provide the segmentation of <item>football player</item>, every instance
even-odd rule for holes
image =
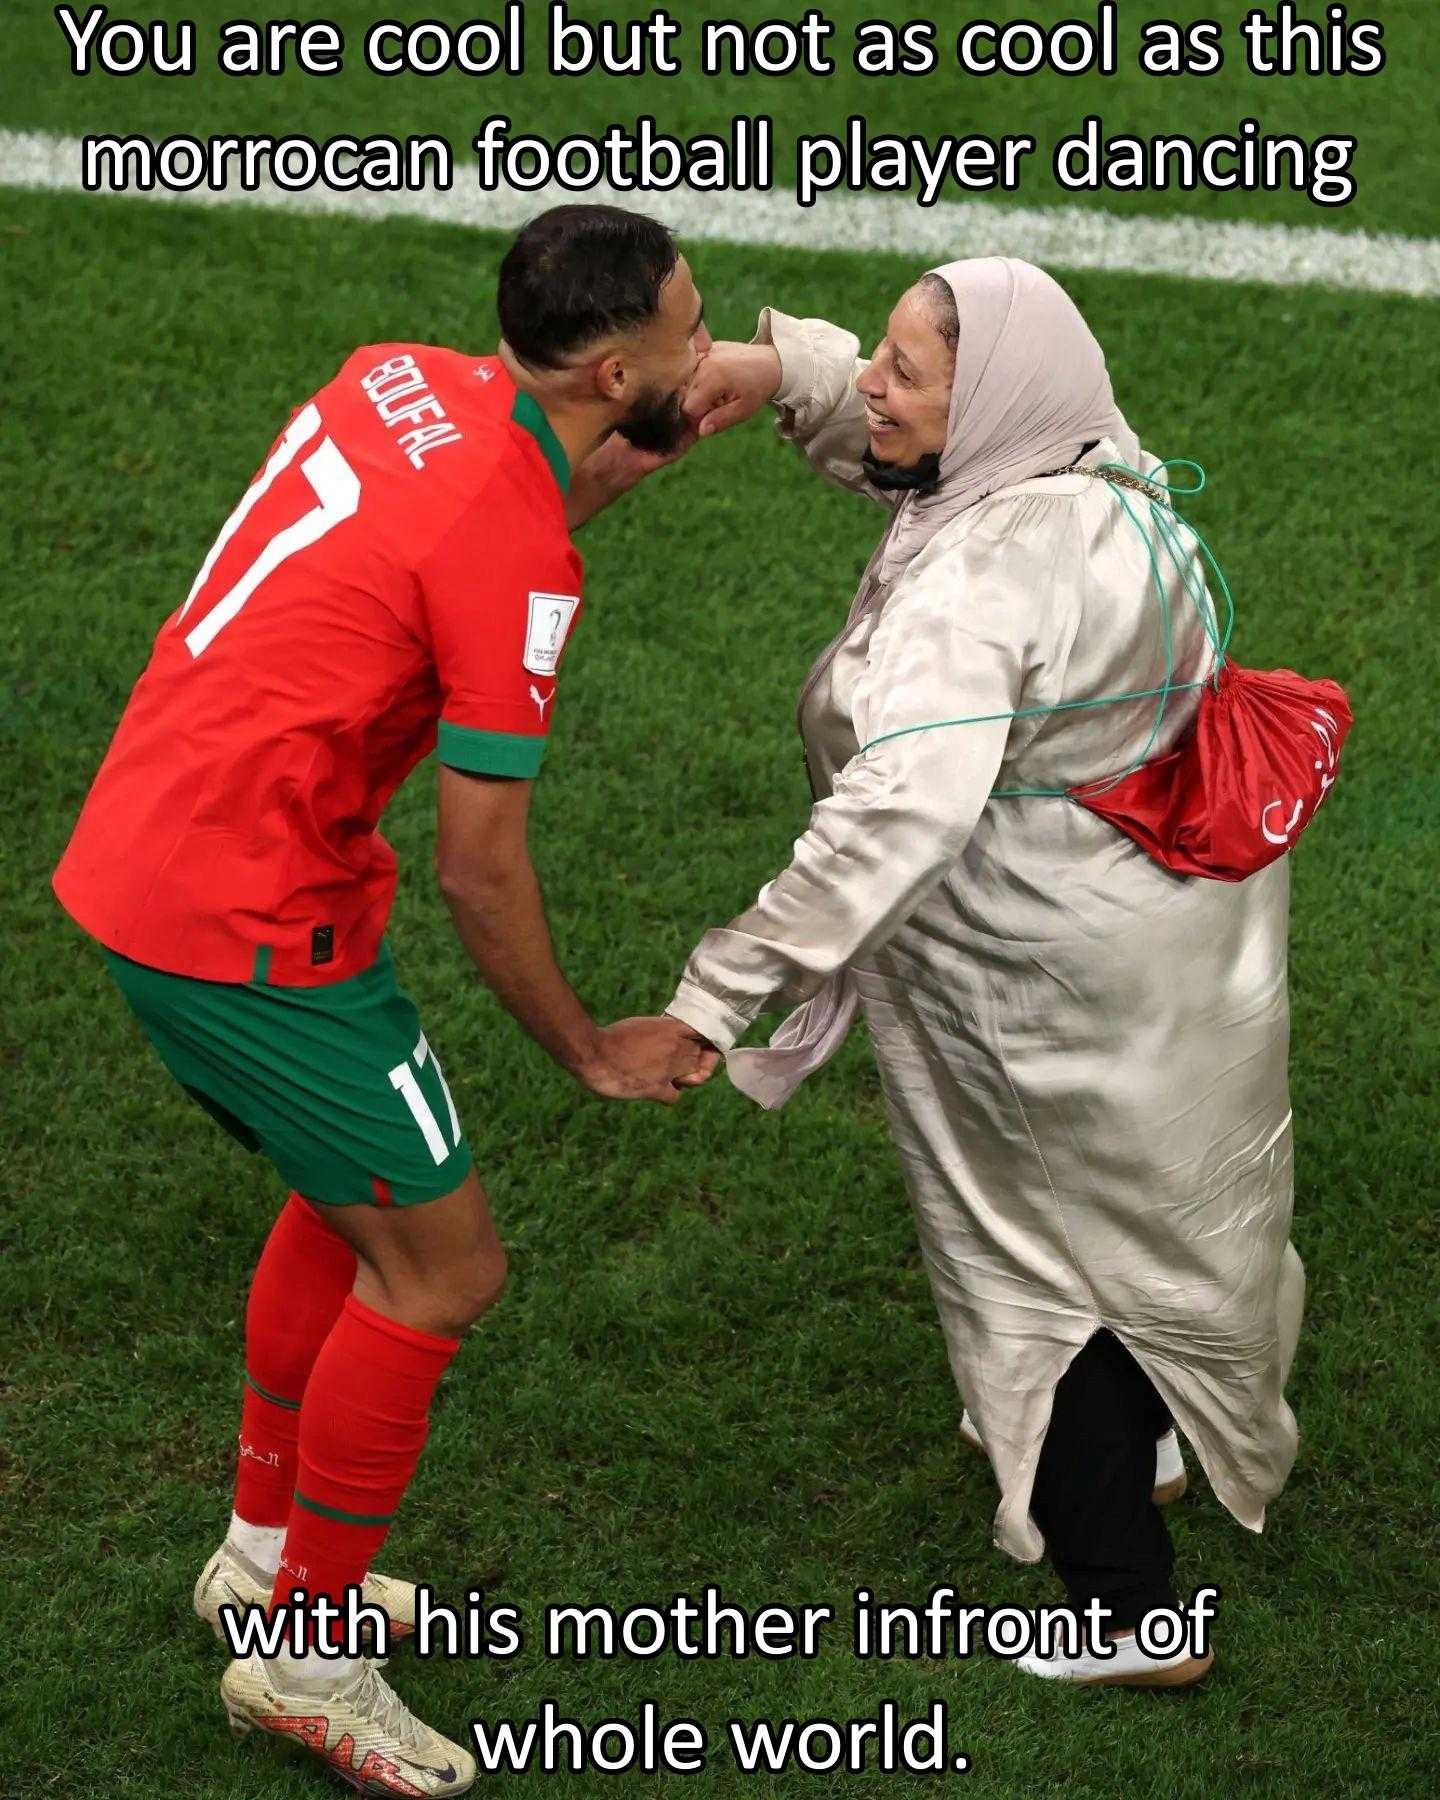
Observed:
[[[506,1262],[442,1066],[397,975],[385,932],[397,864],[377,826],[388,800],[422,757],[438,752],[437,873],[456,929],[479,974],[528,1033],[595,1095],[673,1103],[718,1060],[688,1026],[666,1017],[597,1025],[558,968],[527,846],[526,815],[552,724],[558,668],[582,610],[582,565],[570,535],[580,522],[689,444],[681,402],[710,341],[693,275],[665,228],[638,213],[578,204],[548,211],[521,230],[502,263],[497,292],[502,341],[493,356],[406,342],[363,347],[288,422],[155,641],[53,880],[61,904],[97,942],[118,985],[174,1077],[247,1147],[265,1152],[291,1189],[257,1264],[246,1312],[246,1374],[233,1521],[195,1587],[195,1609],[219,1634],[221,1604],[279,1609],[356,1590],[402,1633],[414,1625],[414,1586],[371,1570],[424,1445],[431,1398],[464,1333],[500,1296]],[[291,1735],[366,1793],[438,1796],[465,1792],[476,1774],[473,1757],[413,1716],[366,1656],[344,1656],[342,1634],[309,1630],[298,1653],[235,1658],[221,1683],[232,1726]]]

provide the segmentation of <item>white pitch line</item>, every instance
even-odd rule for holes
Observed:
[[[1119,215],[1089,208],[1037,208],[962,201],[921,208],[905,196],[827,196],[803,210],[790,193],[617,192],[602,183],[580,195],[552,187],[529,192],[508,188],[486,193],[468,185],[471,167],[461,164],[461,186],[400,194],[342,193],[319,189],[297,194],[277,189],[126,193],[123,197],[192,205],[231,205],[372,219],[404,217],[481,229],[510,230],[547,205],[584,198],[651,210],[688,239],[811,250],[883,251],[934,261],[979,254],[1010,254],[1051,268],[1118,272],[1287,287],[1305,285],[1440,298],[1440,240],[1265,224]],[[0,130],[0,186],[82,193],[80,177],[81,140],[56,134]]]

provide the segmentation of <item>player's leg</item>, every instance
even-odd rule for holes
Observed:
[[[367,1573],[387,1534],[426,1441],[432,1396],[464,1333],[497,1300],[505,1279],[505,1258],[483,1193],[472,1168],[458,1188],[436,1200],[390,1209],[335,1207],[329,1217],[356,1257],[356,1280],[310,1369],[300,1410],[297,1481],[273,1598],[277,1607],[302,1594],[311,1601],[322,1595],[343,1607],[348,1587],[363,1584],[366,1600],[373,1598]],[[236,1659],[221,1682],[233,1726],[294,1733],[353,1780],[364,1776],[381,1792],[389,1780],[413,1784],[392,1790],[439,1796],[464,1792],[476,1767],[466,1752],[412,1715],[368,1661],[329,1657],[314,1648],[299,1656]]]
[[[374,1545],[377,1492],[399,1499],[428,1427],[429,1397],[467,1324],[498,1292],[504,1265],[451,1095],[411,1003],[398,987],[387,947],[362,975],[314,990],[192,981],[107,957],[170,1072],[250,1149],[262,1149],[290,1186],[317,1206],[317,1217],[355,1257],[354,1237],[369,1242],[362,1221],[389,1213],[406,1223],[376,1231],[366,1257],[366,1292],[430,1329],[343,1295],[300,1391],[297,1486],[336,1513],[338,1560],[331,1560],[333,1598],[362,1576]],[[474,1757],[413,1717],[369,1660],[235,1658],[222,1678],[221,1691],[233,1728],[257,1726],[299,1742],[367,1792],[458,1796],[473,1784]],[[381,1605],[392,1616],[414,1600],[414,1588],[373,1574],[363,1582],[365,1601]],[[323,1244],[333,1278],[327,1308],[348,1267],[293,1215],[313,1253]],[[272,1268],[278,1290],[299,1288],[281,1235]],[[318,1310],[303,1348],[291,1347],[291,1383],[325,1320]],[[331,1410],[355,1435],[342,1431],[328,1453],[322,1425]],[[326,1516],[291,1499],[290,1523]],[[317,1421],[316,1454],[307,1473],[306,1421]],[[319,1546],[319,1556],[334,1558],[337,1541]],[[240,1596],[263,1604],[272,1588]]]
[[[506,1259],[485,1194],[472,1167],[455,1191],[427,1203],[391,1208],[334,1208],[326,1215],[332,1229],[346,1240],[356,1260],[355,1296],[361,1303],[409,1327],[443,1336],[459,1336],[498,1300],[506,1280]]]
[[[483,1193],[472,1169],[454,1192],[428,1203],[392,1209],[336,1208],[333,1222],[358,1259],[356,1282],[313,1363],[300,1412],[298,1472],[273,1602],[283,1604],[299,1592],[343,1602],[347,1586],[361,1584],[388,1531],[427,1438],[430,1400],[466,1329],[494,1303],[503,1287],[506,1261]]]
[[[388,1212],[316,1206],[294,1191],[275,1222],[252,1279],[246,1318],[246,1371],[234,1506],[226,1543],[206,1567],[199,1588],[241,1604],[258,1599],[255,1586],[262,1581],[266,1600],[273,1589],[297,1480],[301,1400],[318,1355],[351,1292],[391,1319],[456,1335],[498,1295],[504,1279],[504,1255],[473,1171],[456,1194],[420,1207]],[[351,1242],[370,1246],[363,1263]],[[212,1611],[199,1596],[196,1605],[206,1617]],[[403,1633],[406,1622],[391,1620]]]
[[[301,1399],[315,1360],[355,1282],[356,1256],[347,1241],[328,1224],[324,1211],[293,1190],[272,1226],[251,1281],[246,1311],[245,1374],[233,1509],[225,1541],[210,1558],[195,1585],[195,1612],[220,1633],[219,1605],[267,1604],[276,1578],[296,1480]]]

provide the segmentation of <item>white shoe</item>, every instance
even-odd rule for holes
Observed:
[[[1188,1478],[1176,1430],[1172,1428],[1157,1439],[1155,1483],[1150,1497],[1156,1506],[1165,1506],[1180,1498],[1187,1490]]]
[[[464,1794],[473,1786],[477,1771],[475,1760],[468,1752],[415,1718],[369,1660],[361,1659],[358,1669],[332,1691],[305,1688],[286,1694],[273,1685],[274,1668],[257,1656],[234,1660],[221,1680],[221,1693],[233,1732],[240,1737],[258,1728],[302,1745],[363,1794],[375,1796],[416,1796],[429,1800]]]
[[[1050,1657],[1034,1651],[1015,1659],[1015,1666],[1023,1672],[1041,1678],[1085,1685],[1118,1685],[1140,1687],[1185,1687],[1201,1680],[1214,1663],[1213,1651],[1197,1658],[1186,1649],[1161,1658],[1146,1657],[1133,1635],[1114,1639],[1115,1656],[1103,1659],[1088,1652],[1071,1658],[1058,1651]]]
[[[219,1613],[220,1604],[268,1606],[275,1580],[226,1541],[208,1560],[194,1588],[193,1602],[196,1615],[211,1627],[218,1639],[225,1644]],[[416,1614],[416,1592],[414,1584],[372,1572],[363,1580],[362,1597],[365,1602],[379,1607],[388,1615],[392,1639],[400,1639],[413,1634]]]
[[[1150,1496],[1156,1506],[1165,1506],[1180,1498],[1187,1491],[1188,1479],[1176,1430],[1172,1428],[1156,1440],[1156,1479]],[[967,1410],[963,1413],[959,1429],[962,1440],[974,1450],[984,1453],[984,1444]]]

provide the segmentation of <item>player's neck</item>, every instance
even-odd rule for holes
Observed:
[[[519,363],[503,341],[497,354],[519,391],[526,394],[540,406],[552,431],[564,450],[573,472],[612,434],[615,424],[614,409],[598,400],[582,400],[564,392],[559,380],[536,375]]]
[[[568,405],[527,389],[543,410],[551,428],[564,450],[573,473],[614,431],[614,410],[600,405]]]

